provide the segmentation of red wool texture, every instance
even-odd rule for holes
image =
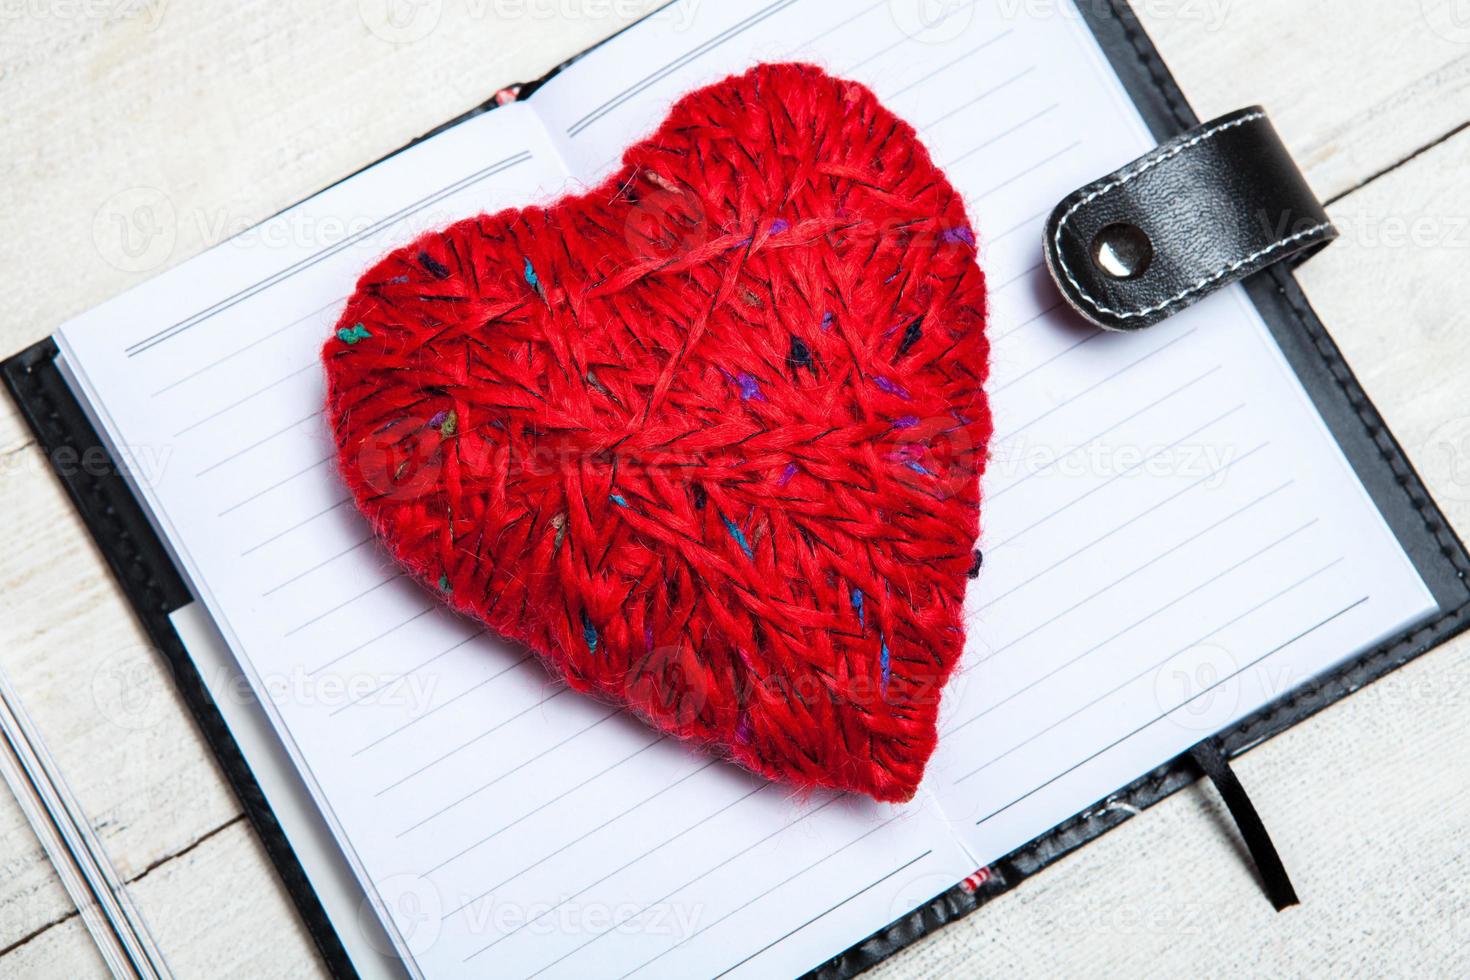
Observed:
[[[984,283],[964,205],[909,126],[882,107],[868,89],[805,65],[765,65],[683,97],[655,135],[627,150],[621,170],[592,191],[549,205],[468,218],[389,254],[362,277],[323,353],[329,382],[328,413],[345,482],[393,557],[458,611],[533,649],[573,687],[630,709],[664,732],[705,744],[761,775],[803,788],[826,787],[895,802],[913,797],[935,744],[939,695],[963,648],[962,604],[979,524],[979,480],[993,426],[983,389],[988,367]]]

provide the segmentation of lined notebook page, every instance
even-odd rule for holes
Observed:
[[[321,419],[320,346],[361,269],[383,251],[462,216],[540,199],[566,186],[570,176],[528,106],[481,115],[301,205],[239,242],[228,244],[68,325],[61,334],[66,362],[123,459],[137,460],[135,479],[186,573],[236,652],[414,972],[430,976],[795,975],[866,936],[975,869],[937,810],[925,801],[899,808],[820,793],[804,799],[650,731],[644,724],[556,684],[537,660],[442,609],[436,599],[405,580],[372,541],[331,468],[332,445]],[[292,229],[352,229],[351,237],[316,242]]]
[[[993,360],[990,394],[997,425],[982,514],[984,571],[967,596],[968,643],[962,671],[946,694],[940,748],[925,783],[981,865],[995,859],[1313,676],[1434,610],[1432,599],[1348,467],[1241,289],[1233,288],[1151,330],[1124,336],[1093,331],[1067,312],[1042,266],[1040,240],[1050,209],[1072,190],[1141,156],[1155,143],[1074,12],[1028,15],[1024,4],[777,1],[729,6],[694,38],[671,10],[639,37],[647,50],[609,45],[537,94],[538,111],[571,164],[594,179],[613,169],[626,133],[649,130],[677,94],[763,59],[804,59],[869,84],[888,107],[910,121],[965,199],[979,236],[990,295]]]
[[[1229,290],[1159,328],[1128,336],[1092,334],[1062,312],[1040,266],[1040,228],[1054,201],[1141,153],[1152,143],[1082,25],[1072,16],[1004,16],[990,4],[948,4],[926,22],[927,3],[780,0],[768,3],[679,3],[578,62],[524,105],[483,115],[387,161],[65,327],[63,354],[195,587],[241,660],[414,972],[433,976],[778,975],[802,972],[1271,697],[1430,611],[1432,603],[1241,294]],[[317,352],[358,272],[383,251],[465,214],[526,203],[594,181],[687,90],[764,59],[807,59],[870,84],[890,107],[911,121],[970,204],[990,285],[997,439],[985,488],[985,570],[968,595],[969,643],[962,672],[945,696],[941,746],[918,802],[902,809],[820,794],[803,800],[654,734],[639,723],[555,684],[535,660],[442,610],[377,550],[332,471]]]

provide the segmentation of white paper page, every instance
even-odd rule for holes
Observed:
[[[417,967],[432,975],[796,974],[846,947],[973,870],[931,807],[885,808],[820,796],[804,802],[651,734],[644,726],[552,685],[537,663],[482,636],[402,580],[371,542],[330,470],[315,353],[360,268],[409,234],[401,228],[340,259],[323,260],[192,324],[192,315],[314,253],[224,248],[68,326],[63,340],[118,444],[168,457],[146,492],[166,533],[237,652],[275,698],[278,724],[367,881],[381,896]],[[1077,185],[1138,155],[1150,142],[1079,25],[962,5],[912,38],[903,5],[787,0],[771,4],[682,4],[591,55],[535,97],[559,152],[586,176],[654,126],[678,94],[761,59],[800,56],[869,82],[892,108],[915,121],[972,206],[991,283],[998,438],[985,511],[987,570],[972,592],[968,665],[945,698],[946,737],[926,784],[983,862],[1042,831],[1199,738],[1166,723],[1119,740],[1154,714],[1127,688],[1101,708],[1076,710],[1104,691],[1092,669],[1119,683],[1209,627],[1199,608],[1242,616],[1214,638],[1247,664],[1266,625],[1288,636],[1336,612],[1338,617],[1264,663],[1277,683],[1294,682],[1426,611],[1430,602],[1245,302],[1230,292],[1167,325],[1133,337],[1091,337],[1055,313],[1038,261],[1040,225],[1052,203]],[[303,208],[379,215],[471,173],[465,160],[498,160],[525,144],[545,166],[518,165],[445,204],[431,227],[478,210],[526,203],[560,184],[539,132],[499,132],[499,111],[435,139],[369,189],[375,170]],[[1062,664],[1156,609],[1155,616],[1076,669]],[[1248,618],[1266,581],[1278,591],[1323,565],[1319,573]],[[1059,726],[974,776],[969,771],[1056,722]],[[1180,672],[1155,670],[1141,681],[1154,690]],[[1256,692],[1241,690],[1233,710],[1248,711]],[[440,152],[444,139],[482,141]]]
[[[1158,327],[1133,335],[1100,334],[1068,314],[1041,264],[1041,236],[1048,213],[1067,193],[1143,154],[1155,144],[1084,25],[1070,6],[970,2],[779,0],[744,4],[676,4],[651,25],[598,52],[537,94],[538,110],[572,166],[594,181],[613,169],[631,135],[651,130],[679,94],[763,60],[804,60],[867,83],[889,108],[910,121],[963,196],[977,228],[990,292],[993,371],[989,387],[997,428],[982,514],[985,569],[967,596],[968,639],[963,670],[945,696],[941,744],[925,782],[982,864],[994,860],[1306,680],[1433,611],[1432,599],[1352,473],[1241,288],[1231,288]]]
[[[328,917],[332,920],[344,948],[362,980],[400,980],[405,975],[392,943],[377,917],[358,915],[365,894],[353,870],[347,865],[335,835],[300,778],[294,763],[286,756],[274,726],[244,685],[248,684],[210,614],[196,601],[170,613],[170,621],[220,712]]]
[[[821,793],[806,799],[653,733],[647,726],[556,684],[531,655],[491,638],[406,581],[373,542],[333,471],[331,442],[323,421],[319,349],[361,270],[384,251],[464,216],[540,200],[567,180],[535,117],[521,105],[482,116],[380,165],[67,325],[60,335],[67,364],[123,458],[134,460],[136,482],[185,571],[231,645],[412,970],[430,976],[574,976],[640,969],[649,976],[795,974],[848,947],[974,870],[938,812],[921,804],[895,808]]]

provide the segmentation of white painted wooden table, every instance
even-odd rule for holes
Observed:
[[[290,204],[482,100],[505,83],[534,77],[656,5],[650,0],[299,0],[0,0],[0,354],[38,340],[72,315]],[[1196,973],[1465,975],[1470,967],[1470,642],[1447,646],[1246,756],[1239,770],[1271,827],[1306,904],[1277,917],[1261,896],[1212,791],[1188,790],[874,971],[881,977]],[[1264,101],[1345,236],[1301,272],[1311,299],[1462,536],[1470,534],[1470,196],[1470,1],[1442,0],[1137,0],[1143,18],[1201,117]],[[86,535],[7,400],[0,404],[0,498],[10,541],[0,553],[0,664],[11,676],[177,971],[183,975],[309,976],[322,970],[266,858]],[[93,976],[103,967],[13,801],[0,792],[0,976]],[[1055,4],[1020,2],[1017,16],[1045,15]],[[129,215],[161,215],[156,226],[127,225]]]

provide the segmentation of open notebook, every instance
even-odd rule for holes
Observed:
[[[1041,263],[1045,216],[1069,191],[1137,157],[1157,142],[1084,19],[1068,6],[808,0],[714,3],[683,0],[641,22],[559,72],[525,101],[466,119],[64,326],[56,339],[65,376],[117,459],[200,606],[175,626],[196,652],[216,628],[229,654],[203,671],[241,671],[262,703],[278,758],[289,759],[407,972],[425,976],[769,976],[814,968],[1207,737],[1444,609],[1363,485],[1245,288],[1232,287],[1155,328],[1126,336],[1088,330],[1066,312]],[[917,800],[901,807],[823,794],[802,798],[655,733],[627,715],[556,685],[536,660],[450,613],[400,574],[374,543],[333,471],[318,351],[361,270],[387,250],[465,215],[542,201],[599,181],[682,93],[763,60],[807,60],[870,85],[889,108],[910,121],[968,202],[990,287],[996,441],[985,485],[983,571],[969,591],[966,660],[943,700],[941,744]],[[380,969],[347,943],[357,970]],[[334,930],[356,929],[326,902]]]

